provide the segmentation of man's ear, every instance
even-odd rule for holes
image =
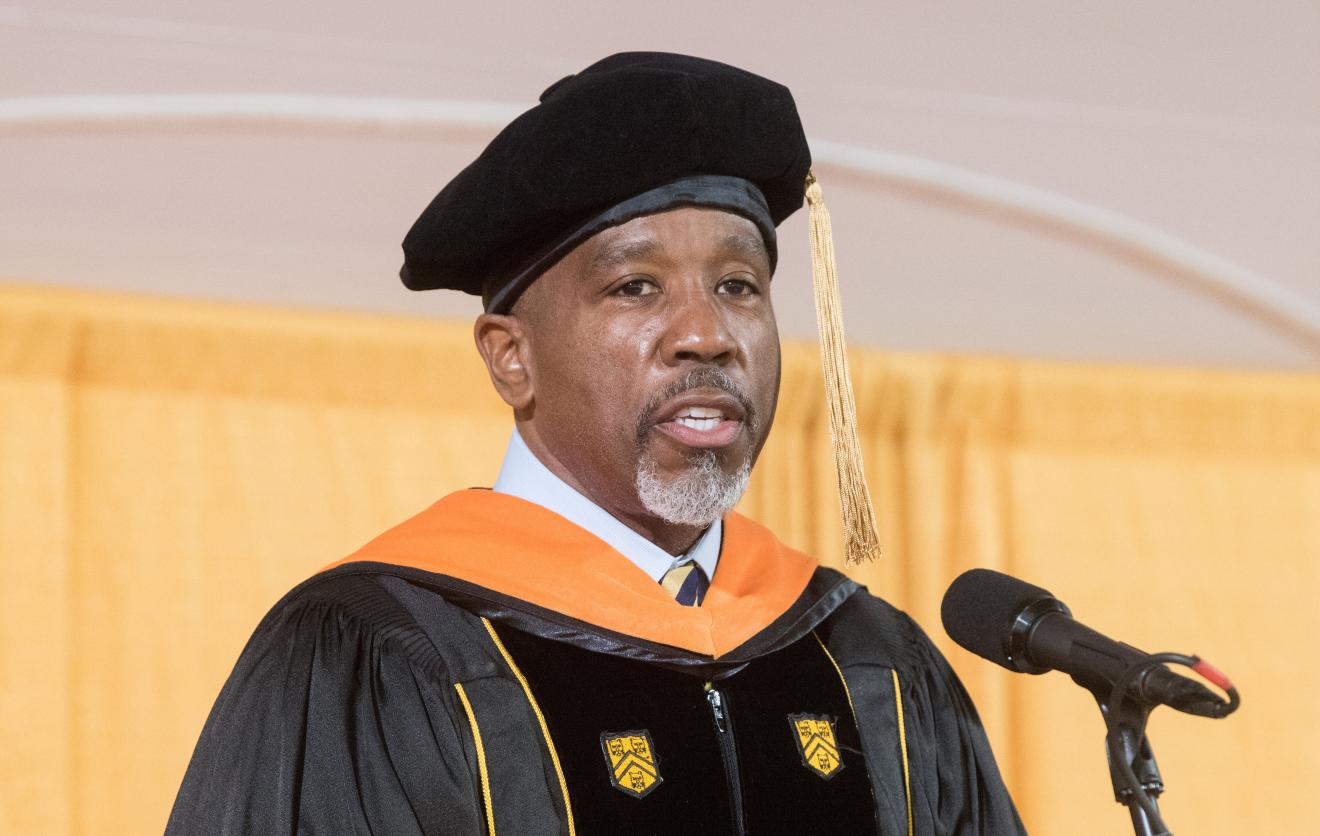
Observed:
[[[534,389],[529,361],[530,347],[527,332],[517,317],[510,315],[483,314],[477,317],[474,326],[475,343],[486,365],[493,384],[502,399],[516,411],[525,409],[534,401]]]

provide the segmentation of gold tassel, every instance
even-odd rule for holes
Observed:
[[[830,433],[837,471],[837,482],[845,539],[845,566],[851,567],[879,556],[880,548],[873,506],[867,486],[857,427],[856,411],[848,364],[829,213],[824,203],[821,189],[814,175],[809,171],[806,182],[806,198],[809,209],[814,293],[821,350],[821,359],[828,404]]]

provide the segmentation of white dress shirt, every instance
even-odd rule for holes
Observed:
[[[673,556],[620,521],[555,475],[533,454],[515,428],[512,434],[499,475],[493,487],[494,491],[518,497],[541,506],[565,518],[604,541],[658,583],[670,569],[693,561],[705,572],[708,579],[714,578],[722,541],[722,520],[716,520],[684,555]]]

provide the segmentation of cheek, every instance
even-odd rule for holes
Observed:
[[[636,322],[625,320],[612,324],[604,334],[602,354],[607,354],[619,361],[628,362],[639,368],[648,362],[656,354],[656,347],[664,332],[664,327],[657,317],[647,317]]]
[[[755,389],[751,395],[754,401],[762,411],[762,432],[767,431],[776,406],[781,376],[781,349],[776,330],[772,321],[768,326],[759,329],[750,342],[747,349],[749,360],[749,380]]]
[[[589,408],[592,394],[588,387],[591,380],[592,354],[588,334],[570,326],[555,330],[552,336],[538,341],[534,358],[534,382],[538,421],[545,422],[557,434],[575,435],[581,425],[584,410]]]
[[[547,344],[545,362],[539,383],[543,388],[542,402],[548,417],[552,416],[556,423],[565,424],[591,449],[583,452],[595,459],[611,456],[624,447],[631,449],[636,435],[636,422],[648,399],[650,379],[648,375],[652,328],[638,328],[630,324],[610,324],[562,331],[552,346]]]

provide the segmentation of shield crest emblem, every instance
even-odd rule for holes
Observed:
[[[824,780],[829,780],[842,769],[843,765],[835,736],[835,727],[834,720],[825,715],[795,714],[788,718],[804,766]]]
[[[658,767],[658,759],[654,751],[653,743],[647,730],[633,730],[621,732],[604,732],[601,736],[601,745],[609,768],[612,786],[628,795],[637,798],[645,797],[663,782]]]

